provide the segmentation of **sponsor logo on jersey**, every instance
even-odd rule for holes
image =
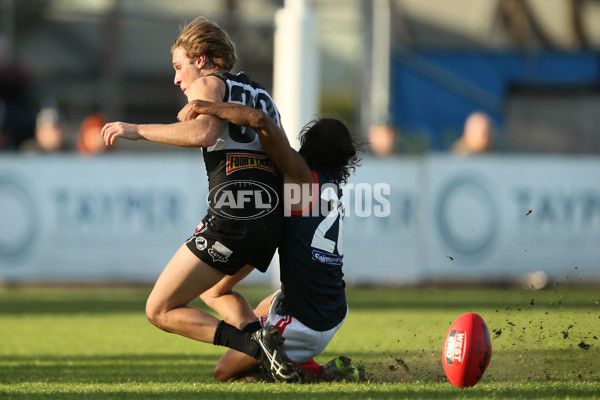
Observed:
[[[343,255],[336,255],[319,251],[313,249],[312,252],[313,259],[314,259],[324,264],[331,265],[341,266],[342,265],[342,261]]]
[[[456,330],[452,330],[449,334],[446,341],[445,352],[446,363],[449,364],[459,363],[459,364],[463,362],[465,347],[466,349],[466,336],[465,332],[459,332]]]
[[[214,262],[227,262],[232,254],[234,252],[228,248],[217,240],[214,245],[207,251],[211,256]]]
[[[274,163],[265,155],[260,155],[245,153],[227,153],[227,161],[226,174],[228,175],[234,172],[250,168],[254,168],[266,170],[274,174],[276,174]]]

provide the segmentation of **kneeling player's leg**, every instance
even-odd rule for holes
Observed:
[[[259,303],[258,305],[254,310],[254,314],[257,318],[258,317],[269,314],[272,302],[274,297],[279,291],[276,292],[268,296]]]
[[[215,368],[214,375],[215,379],[219,381],[233,381],[249,377],[256,377],[260,376],[259,366],[257,360],[247,355],[235,350],[228,350],[218,361]]]

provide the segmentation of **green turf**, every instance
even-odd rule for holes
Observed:
[[[212,378],[212,370],[223,349],[165,333],[151,326],[145,319],[144,304],[149,288],[0,288],[0,399],[282,399],[517,399],[600,399],[600,290],[553,287],[541,291],[506,289],[352,289],[348,291],[350,313],[344,325],[319,361],[323,362],[340,354],[348,355],[367,369],[373,380],[365,383],[331,383],[300,385],[273,383],[216,383]],[[442,341],[452,321],[466,311],[478,312],[489,325],[493,348],[491,363],[480,383],[473,388],[457,389],[445,380],[441,360]],[[241,288],[254,305],[269,289]]]

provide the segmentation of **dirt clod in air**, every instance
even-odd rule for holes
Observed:
[[[590,350],[588,349],[592,346],[589,344],[584,343],[586,342],[581,341],[578,345],[578,347],[582,348],[584,350]]]

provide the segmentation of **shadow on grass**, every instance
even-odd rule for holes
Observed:
[[[110,288],[101,287],[81,288],[59,288],[43,287],[41,288],[16,288],[0,289],[0,315],[33,314],[73,314],[84,313],[88,314],[99,313],[128,313],[135,312],[144,313],[146,301],[152,288],[124,288],[120,287]],[[245,295],[251,304],[257,304],[265,297],[271,293],[273,289],[265,288],[259,289],[251,288],[243,291]],[[196,307],[208,310],[210,309],[199,299],[191,303]]]
[[[562,349],[544,350],[500,349],[493,353],[491,361],[484,375],[483,381],[509,384],[522,381],[546,383],[563,381],[596,382],[600,384],[600,359],[598,351],[588,351],[577,349],[568,350]],[[382,383],[447,382],[443,369],[440,348],[440,352],[410,351],[399,353],[383,354],[379,352],[350,352],[344,354],[351,358],[354,364],[362,366],[373,381]]]
[[[66,314],[120,312],[144,312],[146,300],[151,289],[96,288],[12,288],[0,290],[0,315],[31,314]]]
[[[103,356],[20,356],[0,357],[0,383],[6,384],[19,383],[47,382],[58,383],[112,383],[139,382],[212,382],[213,372],[218,356],[214,355],[154,354],[143,355]]]
[[[588,308],[600,311],[600,298],[598,290],[590,289],[565,290],[551,289],[536,291],[530,290],[485,288],[479,289],[396,288],[374,288],[368,289],[355,288],[347,290],[347,298],[351,310],[372,309],[429,310],[441,308],[445,310],[484,309],[496,310],[537,308],[552,309]],[[0,315],[29,314],[40,314],[113,313],[144,312],[146,300],[151,288],[120,288],[13,288],[0,290]],[[269,288],[241,288],[240,290],[254,306],[273,290]],[[191,303],[196,307],[208,309],[200,300]]]
[[[584,307],[600,311],[600,298],[598,289],[564,289],[552,288],[541,290],[489,288],[445,288],[441,289],[435,288],[360,289],[355,288],[347,291],[347,298],[351,310],[366,309],[401,309],[410,310],[455,309],[459,310],[470,309],[484,309],[497,310],[539,308],[556,309],[575,308],[580,309]]]
[[[219,355],[144,354],[140,355],[86,356],[20,356],[0,357],[0,384],[47,382],[67,384],[114,383],[138,382],[143,383],[163,383],[184,382],[213,383],[213,370]],[[509,384],[516,381],[543,382],[558,382],[566,380],[593,382],[600,382],[600,359],[597,352],[554,350],[510,350],[504,349],[493,354],[491,362],[484,376],[484,381]],[[378,352],[355,352],[345,353],[355,364],[364,367],[373,382],[383,383],[446,382],[441,361],[441,352],[408,351],[400,354],[382,354]],[[317,360],[324,363],[324,357],[320,356]]]

